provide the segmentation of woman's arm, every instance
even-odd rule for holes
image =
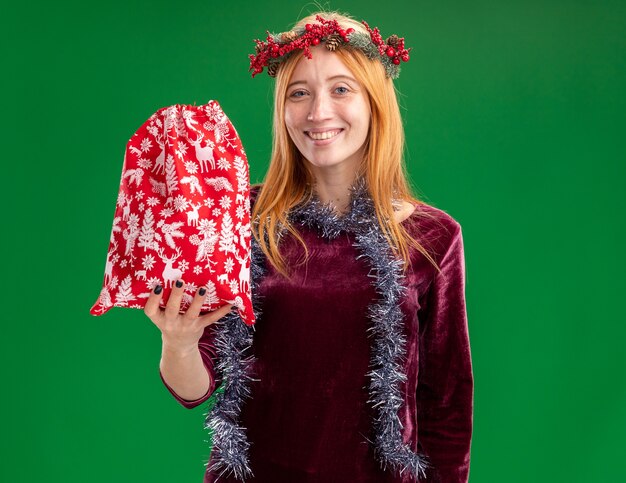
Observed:
[[[189,350],[182,350],[169,346],[165,340],[162,345],[162,353],[159,368],[160,376],[165,386],[176,399],[184,406],[190,409],[195,407],[207,400],[216,388],[216,377],[213,369],[215,350],[211,343],[210,330],[212,326],[208,326],[205,331],[197,346]]]
[[[469,476],[470,451],[473,417],[473,378],[465,299],[465,267],[461,227],[454,221],[455,227],[447,250],[439,263],[442,273],[436,275],[427,295],[424,313],[420,315],[420,349],[417,394],[418,424],[418,441],[429,458],[432,466],[428,481],[447,483],[466,483]]]
[[[213,358],[217,355],[211,341],[216,322],[230,311],[233,305],[227,304],[200,317],[200,312],[206,292],[203,286],[199,288],[186,312],[181,315],[180,310],[185,284],[183,280],[178,280],[172,290],[164,310],[160,308],[160,301],[163,294],[160,286],[155,287],[149,296],[144,309],[145,313],[161,332],[162,338],[162,356],[160,364],[160,373],[162,381],[175,398],[185,407],[193,408],[209,397],[215,387],[215,377],[213,369]]]

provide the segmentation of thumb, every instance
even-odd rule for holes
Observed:
[[[223,317],[228,314],[234,305],[232,304],[227,304],[223,306],[208,313],[204,315],[199,318],[199,322],[205,327],[210,325],[216,322]]]

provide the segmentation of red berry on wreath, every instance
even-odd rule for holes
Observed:
[[[392,47],[388,47],[386,51],[386,53],[388,57],[394,57],[396,53],[394,48]]]

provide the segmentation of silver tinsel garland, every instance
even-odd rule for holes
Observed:
[[[253,476],[249,463],[249,444],[244,428],[239,425],[239,416],[245,400],[250,397],[250,384],[252,380],[250,368],[254,361],[254,357],[245,353],[252,345],[254,327],[247,326],[236,312],[230,312],[218,322],[215,344],[218,360],[216,370],[222,378],[223,392],[217,394],[212,409],[206,414],[205,427],[211,432],[213,445],[208,470],[222,476],[228,472],[241,481]],[[264,254],[253,236],[251,242],[251,270],[250,279],[253,310],[257,321],[261,315],[260,302],[258,294],[258,283],[266,272],[262,262]]]
[[[330,239],[336,238],[342,230],[355,234],[355,246],[360,252],[356,259],[366,257],[371,265],[370,276],[380,298],[367,307],[371,323],[368,332],[371,339],[370,371],[366,374],[370,378],[368,402],[374,410],[373,427],[375,454],[383,469],[389,467],[399,475],[409,472],[416,481],[423,476],[428,465],[425,457],[414,452],[402,439],[403,424],[398,415],[404,400],[400,387],[407,379],[403,369],[406,353],[406,338],[403,332],[403,316],[400,306],[401,297],[406,289],[403,285],[402,260],[395,257],[378,223],[373,202],[370,197],[364,178],[359,177],[352,186],[349,212],[341,218],[329,203],[325,205],[314,195],[311,200],[291,210],[288,216],[291,224],[300,223],[308,227],[317,229],[321,236]],[[213,449],[211,471],[217,471],[220,475],[229,472],[241,481],[252,475],[248,459],[249,443],[246,438],[245,429],[237,425],[242,403],[250,394],[248,369],[253,360],[243,354],[251,345],[253,329],[245,325],[238,315],[233,313],[222,320],[216,345],[219,359],[217,370],[222,374],[225,386],[223,394],[218,394],[213,410],[208,414],[205,426],[213,432]],[[253,236],[252,241],[251,276],[252,299],[255,315],[260,318],[260,302],[256,294],[259,281],[266,271],[263,265],[264,256]]]

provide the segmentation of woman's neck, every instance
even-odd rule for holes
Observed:
[[[355,182],[356,176],[354,172],[342,175],[324,176],[316,176],[313,185],[313,189],[319,200],[324,204],[331,203],[334,207],[335,212],[341,215],[348,212],[351,196],[351,188]]]

